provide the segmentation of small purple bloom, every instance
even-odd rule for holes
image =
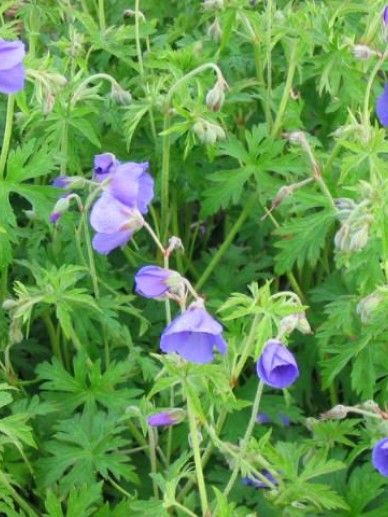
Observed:
[[[372,453],[372,462],[374,466],[382,476],[388,477],[388,437],[385,437],[376,443],[373,448]]]
[[[92,207],[90,218],[90,222],[93,228],[97,232],[92,241],[93,247],[96,251],[102,254],[107,254],[114,249],[123,245],[129,241],[133,233],[141,227],[143,223],[141,215],[138,210],[129,207],[120,202],[105,191]]]
[[[265,412],[261,412],[257,414],[256,418],[256,422],[260,424],[266,424],[271,422],[271,419],[268,414],[264,413]]]
[[[285,388],[291,385],[299,377],[299,372],[297,364],[293,355],[280,341],[274,340],[268,340],[258,361],[256,367],[258,376],[265,384],[275,388]]]
[[[388,5],[386,5],[383,11],[382,19],[383,21],[384,26],[388,26]]]
[[[52,182],[52,186],[59,188],[67,188],[71,183],[71,178],[68,176],[64,175],[60,175],[55,178],[54,179]]]
[[[59,212],[52,212],[49,217],[50,222],[54,224],[61,218],[62,214]]]
[[[212,362],[214,349],[217,349],[223,355],[226,351],[227,346],[222,336],[222,327],[220,323],[210,316],[208,312],[202,307],[191,306],[182,314],[177,317],[166,327],[161,336],[160,347],[163,352],[170,353],[174,352],[178,354],[188,361],[195,363],[202,364]]]
[[[378,97],[376,107],[376,113],[379,120],[382,126],[387,127],[388,125],[388,83],[386,83],[384,87],[384,90],[382,94]]]
[[[25,49],[24,44],[20,41],[10,41],[0,40],[0,92],[7,94],[15,93],[23,89],[25,78],[25,70],[22,62],[25,55]]]
[[[149,425],[153,427],[164,426],[170,426],[174,425],[178,423],[173,414],[169,412],[160,412],[148,417],[147,421]]]
[[[265,482],[261,480],[254,476],[247,476],[242,478],[243,485],[250,486],[257,488],[271,488]],[[264,470],[261,472],[266,479],[273,484],[277,485],[278,483],[271,473],[266,470]]]
[[[174,288],[174,283],[178,283],[181,278],[177,272],[157,266],[144,266],[135,274],[135,289],[138,294],[147,298],[160,298],[167,294],[170,290]]]
[[[105,153],[94,156],[94,167],[95,179],[101,182],[114,172],[117,167],[119,163],[114,154],[110,153]]]
[[[154,181],[149,172],[149,166],[148,162],[141,163],[131,162],[127,162],[118,166],[111,178],[108,189],[111,195],[127,206],[136,207],[143,214],[148,213],[148,206],[154,196]]]

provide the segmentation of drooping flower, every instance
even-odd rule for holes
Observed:
[[[251,486],[257,488],[270,488],[268,484],[254,476],[246,476],[242,478],[242,483],[247,486]],[[276,479],[274,477],[269,471],[265,470],[264,469],[261,473],[269,482],[275,485],[279,484],[278,483]]]
[[[388,477],[388,437],[385,437],[376,443],[373,448],[372,453],[372,462],[374,466],[382,476]]]
[[[66,175],[61,175],[54,178],[51,185],[57,188],[66,188],[70,185],[71,181],[71,177],[70,177]]]
[[[105,153],[94,156],[94,180],[101,182],[112,174],[118,166],[120,162],[116,158],[114,154],[110,153]]]
[[[147,421],[149,425],[153,427],[164,426],[170,426],[175,425],[183,421],[184,415],[184,411],[178,408],[179,409],[175,409],[168,411],[162,411],[148,417]]]
[[[132,208],[125,205],[113,197],[108,192],[104,192],[92,207],[90,218],[90,222],[93,228],[97,232],[92,241],[93,248],[98,252],[102,254],[107,254],[114,249],[123,245],[129,241],[134,232],[142,227],[144,221],[140,213],[137,208]]]
[[[176,353],[188,361],[195,363],[201,364],[210,363],[213,359],[213,353],[216,348],[223,355],[226,351],[227,346],[222,334],[222,325],[217,321],[202,307],[192,305],[182,314],[177,317],[166,327],[161,336],[160,347],[163,352],[170,353]]]
[[[108,189],[112,196],[119,200],[122,203],[130,207],[136,207],[143,214],[148,213],[148,204],[152,201],[154,194],[154,182],[152,177],[149,173],[149,166],[148,162],[141,163],[131,162],[127,162],[118,166],[111,178]]]
[[[158,266],[144,266],[135,274],[135,289],[138,294],[147,298],[160,298],[165,296],[168,292],[172,292],[176,290],[182,282],[182,277],[176,272],[172,270],[162,268]]]
[[[376,113],[379,120],[382,126],[387,127],[388,125],[388,83],[386,83],[383,90],[382,94],[378,97],[376,107]]]
[[[258,376],[265,384],[275,388],[285,388],[291,385],[299,377],[299,370],[295,359],[293,355],[280,341],[274,340],[269,340],[266,344],[258,361],[256,367]]]
[[[25,78],[25,72],[23,62],[25,54],[25,49],[24,44],[20,41],[10,41],[0,40],[0,92],[7,94],[15,93],[23,89]]]

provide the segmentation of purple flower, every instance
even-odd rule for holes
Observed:
[[[244,485],[248,486],[252,486],[256,488],[270,488],[267,484],[256,477],[254,476],[247,476],[242,478],[242,481]],[[278,483],[271,473],[266,470],[264,470],[261,472],[266,479],[273,484],[277,485]]]
[[[114,154],[110,153],[105,153],[94,156],[94,169],[95,179],[100,182],[107,178],[111,174],[113,173],[119,164],[119,162],[116,158]]]
[[[137,209],[128,207],[110,195],[105,191],[92,207],[90,218],[90,222],[92,226],[97,232],[93,239],[92,245],[95,250],[102,254],[107,254],[114,249],[127,243],[135,231],[141,228],[143,221],[141,215]]]
[[[215,347],[223,355],[226,351],[227,346],[222,336],[222,328],[221,324],[211,317],[203,307],[191,306],[182,314],[177,317],[166,327],[161,336],[160,347],[163,352],[170,353],[175,352],[188,361],[195,363],[201,364],[210,363],[213,359],[213,354]]]
[[[135,274],[135,289],[138,294],[147,298],[160,298],[167,294],[170,290],[173,291],[176,284],[177,288],[181,281],[181,277],[177,272],[157,266],[144,266]]]
[[[385,437],[376,443],[373,448],[372,453],[372,462],[374,466],[382,476],[388,477],[388,437]]]
[[[22,62],[25,55],[25,49],[24,44],[20,41],[10,41],[0,40],[0,92],[7,94],[15,93],[23,89],[25,78],[25,70]]]
[[[176,416],[174,412],[170,412],[166,411],[164,412],[160,412],[148,417],[147,421],[149,425],[153,427],[164,426],[171,426],[176,424],[180,422],[181,419]]]
[[[293,355],[280,341],[274,340],[268,340],[258,361],[256,367],[258,376],[264,384],[277,388],[285,388],[291,385],[299,377],[299,372],[297,364]]]
[[[54,224],[61,218],[62,214],[63,213],[57,212],[52,212],[49,217],[49,221]]]
[[[376,106],[376,110],[377,116],[382,126],[387,127],[388,125],[388,83],[386,83],[384,87],[384,90],[382,94],[378,97]]]
[[[382,17],[383,23],[385,27],[388,25],[388,5],[386,5],[383,11]]]
[[[67,188],[71,183],[71,178],[68,176],[64,175],[60,175],[55,178],[54,179],[52,182],[52,186],[56,187],[57,188]]]
[[[149,166],[148,162],[141,163],[131,162],[127,162],[118,166],[111,178],[108,189],[111,195],[127,206],[136,207],[143,214],[148,213],[148,204],[152,201],[154,194],[154,183],[153,179],[149,173]]]
[[[260,424],[264,424],[271,423],[272,421],[271,417],[267,414],[263,412],[259,412],[256,418],[256,422]],[[292,423],[291,422],[288,416],[283,414],[281,414],[277,415],[277,417],[284,426],[288,426]]]

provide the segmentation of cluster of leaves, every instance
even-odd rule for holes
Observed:
[[[145,418],[158,408],[183,407],[189,396],[202,434],[201,448],[211,510],[218,517],[259,515],[328,515],[377,517],[387,513],[387,482],[371,466],[370,449],[375,441],[388,433],[387,422],[360,414],[343,420],[319,420],[334,405],[384,407],[388,387],[387,324],[388,288],[388,191],[387,138],[372,114],[374,102],[383,85],[386,61],[355,59],[351,48],[360,42],[383,52],[386,45],[381,24],[382,0],[348,2],[212,0],[142,0],[129,7],[127,0],[37,1],[6,0],[0,7],[0,39],[22,38],[28,47],[26,88],[16,95],[16,114],[4,177],[0,178],[0,298],[4,308],[0,315],[0,513],[7,515],[91,516],[197,515],[200,509],[186,422],[158,434],[148,427]],[[192,280],[225,324],[228,355],[207,366],[185,365],[158,354],[158,337],[164,324],[164,305],[139,299],[132,294],[132,275],[142,264],[160,261],[147,235],[140,233],[128,246],[105,257],[92,255],[86,214],[72,207],[54,227],[47,219],[60,192],[51,186],[52,177],[63,174],[90,177],[94,154],[112,151],[120,160],[149,161],[158,186],[151,216],[156,228],[161,228],[161,170],[169,170],[168,228],[182,239],[185,252],[173,255],[171,265]],[[256,425],[246,451],[238,449],[248,421],[258,382],[253,366],[266,340],[277,336],[283,317],[306,311],[313,333],[287,335],[301,369],[301,378],[288,393],[264,392],[261,410],[270,416],[271,424]],[[237,482],[229,494],[224,491],[237,460],[242,476],[254,476],[267,463],[278,476],[276,490],[261,490]],[[215,80],[209,68],[186,80],[185,75],[207,63],[217,63],[228,84],[224,106],[215,113],[206,103],[206,95]],[[351,234],[350,217],[366,226],[367,239]],[[198,123],[219,129],[217,138],[198,133]],[[1,94],[0,111],[4,133],[7,98]],[[341,214],[340,203],[352,206],[353,214]],[[170,88],[179,81],[168,107]],[[284,414],[292,421],[289,427],[282,424]]]

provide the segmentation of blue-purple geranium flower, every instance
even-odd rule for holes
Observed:
[[[376,443],[373,448],[372,453],[372,462],[374,466],[382,476],[388,477],[388,437],[385,437]]]
[[[135,274],[135,289],[136,293],[147,298],[161,298],[166,296],[170,292],[174,292],[182,281],[182,277],[175,271],[151,265],[143,267]]]
[[[125,205],[105,191],[93,206],[90,216],[90,222],[95,231],[97,232],[92,241],[93,248],[98,252],[102,254],[107,254],[116,248],[122,246],[128,242],[135,231],[141,228],[143,224],[143,219],[139,211],[136,207],[132,208]]]
[[[295,382],[299,375],[299,370],[295,359],[292,353],[278,340],[269,340],[266,344],[258,361],[256,366],[258,376],[265,384],[275,388],[286,388]]]
[[[110,180],[108,190],[110,194],[124,204],[131,207],[136,207],[143,214],[148,213],[148,207],[154,196],[154,181],[152,177],[149,173],[149,166],[148,162],[140,163],[132,162],[128,162],[120,165],[116,168],[114,173],[110,176]]]
[[[246,476],[242,478],[242,483],[247,486],[251,486],[257,488],[271,488],[268,484],[254,476]],[[261,473],[268,481],[274,485],[276,485],[279,483],[277,481],[269,471],[265,470],[264,469]]]
[[[166,426],[171,426],[175,425],[179,423],[183,420],[184,416],[184,411],[180,409],[175,409],[168,411],[162,411],[148,417],[147,421],[149,425],[153,427]]]
[[[376,113],[379,120],[382,126],[387,127],[388,125],[388,83],[386,83],[383,90],[382,94],[378,97],[376,107]]]
[[[116,158],[114,154],[110,153],[105,153],[94,156],[94,179],[100,182],[107,178],[115,171],[119,164],[119,162]]]
[[[23,62],[25,54],[25,49],[24,44],[20,41],[10,41],[0,40],[0,93],[10,94],[15,93],[23,89],[25,78],[25,72]]]
[[[175,318],[166,328],[162,334],[160,343],[160,347],[163,352],[170,353],[176,353],[188,361],[195,363],[201,364],[210,363],[213,359],[213,354],[216,349],[223,355],[226,351],[227,346],[222,334],[222,325],[217,321],[202,307],[193,305],[182,314]]]

